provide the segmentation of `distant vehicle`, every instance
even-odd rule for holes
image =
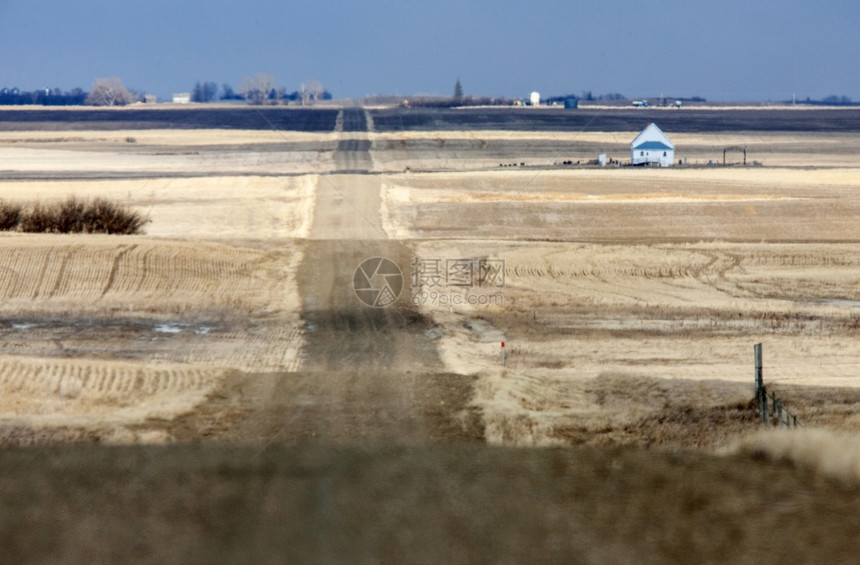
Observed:
[[[639,107],[646,108],[650,107],[649,101],[645,100],[635,100],[631,102],[634,107]]]

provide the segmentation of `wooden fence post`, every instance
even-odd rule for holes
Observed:
[[[777,398],[775,392],[768,395],[763,379],[762,343],[754,344],[755,370],[755,395],[758,411],[766,425],[770,425],[770,416],[775,415],[777,420],[777,427],[781,428],[802,427],[806,427],[803,423],[798,423],[797,416],[791,413],[787,407],[784,408],[781,399]],[[783,419],[783,408],[785,415]]]
[[[778,428],[782,428],[783,426],[783,411],[782,400],[778,398],[777,403],[777,407],[776,412],[777,414]]]
[[[755,394],[757,400],[761,398],[761,392],[763,385],[762,362],[762,343],[754,344],[755,368]]]

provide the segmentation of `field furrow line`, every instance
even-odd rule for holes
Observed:
[[[124,246],[118,249],[111,262],[111,266],[104,287],[101,292],[99,297],[102,298],[110,291],[117,277],[117,273],[120,269],[124,256],[129,252],[134,249],[134,245],[130,246]]]
[[[20,281],[20,277],[17,271],[13,268],[5,266],[0,266],[0,297],[13,297],[17,295]]]
[[[30,298],[35,300],[39,297],[40,293],[40,288],[44,279],[45,281],[46,274],[51,263],[51,253],[46,253],[44,258],[42,261],[42,265],[39,273],[36,278],[36,284],[33,285],[32,289],[32,293]]]
[[[0,357],[0,422],[11,421],[24,425],[57,427],[103,425],[117,420],[127,423],[143,422],[150,418],[169,419],[193,409],[222,381],[226,373],[222,368],[178,365],[152,367],[140,364],[80,358],[47,360],[36,358],[14,357]]]
[[[77,298],[94,301],[97,297],[92,291],[93,285],[103,277],[104,267],[105,249],[88,250],[84,247],[78,246],[66,251],[62,259],[54,286],[48,294],[48,298],[60,297]]]
[[[96,239],[84,245],[77,242],[65,243],[57,236],[21,239],[26,244],[48,239],[56,240],[56,244],[22,245],[18,242],[0,241],[0,309],[4,299],[9,309],[21,310],[21,299],[38,305],[42,308],[66,313],[119,308],[128,311],[135,304],[145,304],[144,312],[183,312],[195,309],[236,309],[243,314],[264,309],[271,311],[273,300],[283,303],[290,298],[284,288],[284,271],[293,256],[282,251],[262,251],[223,244],[197,244],[181,242],[142,242],[120,243],[105,239]],[[14,306],[10,299],[19,299]]]
[[[143,288],[145,283],[149,282],[153,276],[158,272],[153,266],[153,252],[155,247],[151,245],[145,246],[138,246],[139,252],[135,254],[136,264],[132,271],[141,275],[133,278],[133,284],[129,286],[130,293],[139,293]],[[163,259],[168,262],[172,260],[177,252],[174,248]]]
[[[105,285],[102,296],[109,293],[120,296],[126,296],[132,294],[140,281],[146,279],[146,271],[142,268],[139,259],[141,252],[141,247],[146,247],[136,244],[132,244],[116,251],[115,255],[113,256],[109,280]]]

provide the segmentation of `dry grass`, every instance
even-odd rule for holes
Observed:
[[[738,437],[760,427],[746,387],[738,383],[645,377],[620,374],[605,374],[593,379],[572,379],[532,376],[517,371],[507,370],[500,373],[490,373],[481,378],[476,389],[476,404],[482,408],[487,441],[493,444],[523,446],[588,445],[604,447],[621,446],[711,450],[728,445]]]
[[[0,134],[0,168],[33,177],[151,174],[151,179],[0,182],[0,199],[107,196],[154,218],[147,237],[7,234],[0,238],[0,333],[7,355],[0,359],[0,435],[5,445],[90,441],[125,442],[211,441],[214,436],[258,445],[131,449],[0,449],[3,552],[13,561],[402,561],[412,555],[427,562],[579,560],[592,563],[820,561],[849,562],[856,555],[858,459],[855,438],[781,434],[746,440],[733,457],[711,457],[759,425],[752,409],[752,343],[765,342],[765,381],[809,424],[856,432],[860,400],[837,389],[811,389],[810,383],[858,387],[859,273],[856,138],[835,136],[821,159],[839,170],[510,171],[462,175],[362,175],[360,187],[318,182],[319,178],[257,175],[332,171],[331,153],[273,151],[272,133],[129,132],[48,134]],[[377,199],[367,197],[381,180],[383,222],[400,256],[504,258],[507,266],[503,306],[421,307],[413,319],[433,321],[405,331],[390,322],[400,311],[362,319],[347,283],[326,286],[333,271],[348,281],[363,241],[342,241],[369,229],[343,198],[362,196],[361,214],[376,222]],[[441,143],[412,155],[375,146],[373,164],[480,165],[481,136],[439,133],[439,140],[465,138],[478,150],[459,155]],[[367,448],[368,438],[430,440],[426,420],[445,422],[470,441],[484,436],[494,447]],[[773,145],[787,161],[802,155],[801,137],[754,140],[743,135],[675,139],[703,159],[725,144]],[[272,445],[287,437],[330,442],[339,432],[362,447],[333,450]],[[576,134],[583,155],[611,143],[627,150],[624,134]],[[330,253],[302,260],[320,226],[310,226],[318,201]],[[328,355],[361,369],[296,372],[308,351],[324,366]],[[301,323],[302,299],[332,319],[330,328]],[[517,450],[499,446],[585,445],[597,448]],[[499,368],[499,340],[508,342],[508,368]],[[532,138],[532,132],[497,139],[518,141]]]
[[[785,463],[813,470],[828,478],[838,480],[850,485],[860,486],[860,436],[855,433],[838,432],[812,429],[801,430],[772,430],[755,434],[745,438],[732,447],[728,452],[763,457],[775,463]]]
[[[23,174],[53,175],[80,174],[95,176],[125,176],[128,171],[148,172],[154,176],[195,173],[205,175],[221,172],[226,175],[245,174],[274,174],[319,173],[332,169],[332,152],[320,150],[333,142],[328,133],[322,138],[315,134],[298,134],[275,132],[238,132],[235,138],[228,132],[193,131],[169,133],[130,130],[118,132],[74,132],[65,137],[53,137],[43,133],[29,140],[20,132],[5,132],[15,136],[4,143],[0,135],[0,170]],[[136,142],[128,143],[132,137]]]
[[[711,457],[701,454],[659,453],[630,449],[552,449],[524,450],[480,447],[402,447],[238,446],[188,445],[159,447],[87,447],[0,451],[0,496],[4,557],[11,562],[296,563],[492,563],[571,562],[599,565],[687,563],[850,563],[856,560],[858,491],[785,466],[766,465],[746,457]]]
[[[0,263],[3,267],[3,276],[0,280],[0,310],[6,315],[18,315],[60,313],[71,316],[84,314],[154,316],[183,313],[267,316],[294,312],[299,303],[294,293],[294,275],[290,272],[301,259],[301,254],[294,246],[283,244],[283,250],[270,251],[216,243],[154,241],[142,236],[125,237],[119,245],[116,239],[106,236],[76,236],[13,234],[0,239]]]
[[[338,138],[332,133],[322,133],[287,131],[252,130],[147,129],[142,130],[90,131],[83,130],[31,131],[0,131],[0,148],[4,145],[14,146],[53,144],[60,145],[87,144],[93,148],[107,144],[125,145],[130,137],[135,139],[137,144],[144,146],[163,146],[183,148],[193,146],[236,145],[294,142],[328,142]]]
[[[313,176],[280,178],[252,176],[226,177],[209,177],[72,181],[0,181],[0,198],[9,203],[24,204],[21,193],[50,205],[70,194],[80,199],[95,199],[103,196],[151,219],[146,228],[147,235],[172,238],[183,237],[214,239],[268,239],[305,237],[309,231],[314,207],[317,178]]]
[[[148,235],[185,242],[135,239],[122,246],[89,237],[68,242],[12,237],[0,247],[0,264],[9,274],[0,290],[5,315],[159,318],[168,315],[184,319],[275,319],[284,329],[231,326],[198,342],[183,337],[145,351],[174,363],[202,363],[208,358],[226,366],[267,371],[295,367],[300,357],[299,295],[293,279],[301,254],[290,238],[309,238],[319,192],[332,227],[325,237],[345,237],[341,194],[370,193],[381,180],[381,214],[385,229],[394,239],[416,239],[415,256],[449,258],[481,255],[507,261],[504,306],[423,307],[441,327],[438,351],[448,371],[481,375],[475,402],[486,409],[490,439],[513,444],[575,443],[715,445],[722,437],[681,432],[688,421],[729,421],[739,398],[696,407],[694,402],[668,403],[663,393],[648,396],[630,412],[598,405],[585,383],[648,385],[658,391],[660,379],[687,379],[690,388],[717,381],[748,383],[752,342],[766,341],[768,383],[858,384],[856,332],[860,315],[851,305],[860,286],[860,257],[850,242],[860,233],[856,195],[860,182],[852,151],[859,137],[763,134],[673,136],[685,150],[703,156],[725,145],[748,145],[752,154],[768,151],[790,158],[814,144],[825,162],[842,166],[824,169],[522,170],[366,176],[360,191],[310,174],[296,177],[234,175],[246,171],[285,172],[331,170],[331,154],[289,156],[275,149],[281,136],[270,132],[130,131],[126,132],[11,132],[0,135],[0,168],[33,173],[150,171],[154,178],[110,180],[3,181],[0,196],[13,202],[22,191],[49,202],[66,193],[83,198],[104,195],[151,217]],[[529,147],[530,140],[583,151],[625,146],[636,132],[625,133],[427,132],[395,134],[290,134],[282,140],[313,145],[357,136],[374,140],[374,164],[414,158],[436,165],[461,158],[469,165],[497,140]],[[24,352],[44,354],[57,332],[37,330],[30,339],[8,336]],[[499,336],[509,342],[508,377],[497,375]],[[227,246],[227,238],[263,244]],[[376,199],[371,208],[361,213],[374,220]],[[829,357],[834,366],[820,367],[821,357]],[[205,171],[207,176],[187,177],[192,171]]]
[[[0,361],[0,428],[23,426],[40,429],[76,428],[101,429],[120,440],[123,427],[142,423],[148,419],[169,420],[192,409],[203,400],[224,377],[225,371],[214,367],[171,365],[154,366],[89,359],[36,359],[21,357],[2,357]],[[10,445],[10,439],[0,434],[0,444]]]
[[[625,245],[653,241],[853,241],[860,232],[860,206],[855,196],[860,188],[860,169],[799,170],[785,169],[747,169],[647,170],[618,169],[571,171],[529,171],[391,176],[383,186],[384,226],[390,237],[405,238],[457,237],[486,239],[617,242]]]
[[[448,371],[480,375],[474,402],[484,410],[488,441],[513,445],[622,444],[707,448],[722,445],[755,426],[753,412],[744,408],[752,397],[752,344],[763,341],[766,353],[765,379],[807,423],[835,429],[860,429],[855,405],[814,400],[809,386],[857,387],[860,382],[856,330],[860,321],[860,304],[849,300],[860,285],[860,256],[851,244],[741,244],[717,243],[637,245],[614,244],[485,242],[447,240],[422,243],[416,250],[417,257],[487,257],[505,259],[506,275],[504,288],[471,288],[470,293],[500,293],[505,303],[498,306],[457,304],[452,307],[429,304],[421,308],[445,330],[437,348]],[[592,388],[616,400],[635,395],[626,408],[595,402]],[[694,392],[721,382],[722,392],[696,400]],[[500,341],[506,341],[507,372],[500,372]],[[668,386],[684,394],[668,394]]]
[[[575,132],[433,131],[423,132],[374,133],[369,135],[379,150],[375,156],[378,164],[384,170],[403,171],[407,166],[414,170],[459,170],[484,169],[483,174],[498,171],[500,164],[524,163],[534,166],[543,166],[568,160],[585,164],[596,159],[598,154],[606,153],[609,158],[624,162],[630,159],[629,145],[639,132],[607,132],[593,131]],[[853,133],[834,133],[724,132],[704,134],[666,132],[676,146],[676,161],[686,159],[689,165],[705,166],[709,163],[723,164],[723,148],[731,146],[747,147],[747,164],[763,164],[769,167],[856,167],[856,156],[860,149],[860,135]],[[742,152],[732,151],[726,154],[727,164],[741,164],[743,157]],[[755,168],[747,167],[738,170],[755,173]],[[506,174],[517,173],[516,169],[505,169]],[[819,148],[811,153],[809,147]]]
[[[712,195],[729,194],[756,194],[761,190],[786,196],[795,195],[799,189],[843,188],[856,189],[860,186],[860,168],[849,166],[844,167],[807,169],[791,168],[667,168],[663,169],[619,168],[567,170],[513,170],[503,171],[418,173],[391,175],[387,177],[389,185],[408,189],[419,202],[431,202],[438,190],[443,194],[460,194],[465,198],[471,194],[489,191],[510,195],[526,192],[581,193],[596,195],[622,193],[654,193],[669,187],[680,193]],[[809,196],[820,192],[804,192]]]

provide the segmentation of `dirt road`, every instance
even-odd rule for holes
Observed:
[[[483,435],[476,409],[468,407],[474,378],[445,373],[436,351],[432,323],[411,307],[403,297],[387,307],[374,308],[361,303],[354,290],[354,274],[364,260],[382,256],[399,265],[408,265],[413,252],[408,243],[387,240],[380,217],[380,177],[368,173],[374,168],[368,139],[361,139],[369,124],[361,108],[346,108],[342,114],[343,135],[334,158],[338,173],[319,178],[312,228],[303,246],[303,259],[297,273],[305,340],[299,372],[289,373],[242,375],[231,381],[234,392],[241,400],[246,412],[234,428],[218,432],[227,439],[267,443],[286,441],[321,441],[325,443],[421,443],[438,440],[478,440]],[[209,410],[223,413],[227,408],[216,399]]]

